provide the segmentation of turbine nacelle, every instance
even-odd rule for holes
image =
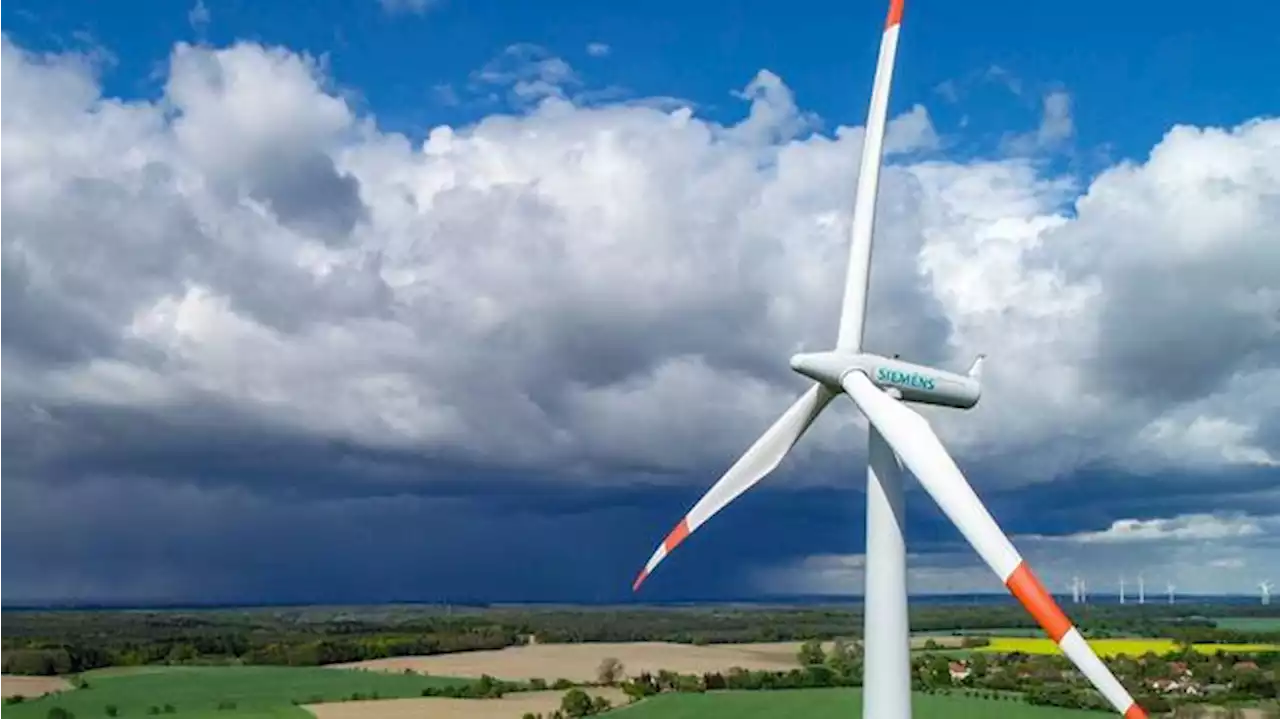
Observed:
[[[905,401],[921,404],[967,409],[976,405],[981,395],[981,372],[983,357],[979,356],[967,374],[960,374],[868,353],[855,353],[836,351],[796,354],[789,360],[792,370],[838,391],[845,376],[854,371],[862,372],[878,387]]]

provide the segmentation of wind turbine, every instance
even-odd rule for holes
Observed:
[[[1261,603],[1263,605],[1270,605],[1270,591],[1274,586],[1270,581],[1263,581],[1259,583]]]
[[[1114,708],[1128,719],[1147,717],[1074,626],[989,513],[924,417],[907,406],[906,402],[963,409],[971,408],[980,400],[982,354],[964,375],[864,352],[863,345],[875,209],[890,86],[903,11],[903,0],[891,0],[873,83],[851,225],[851,248],[836,346],[832,351],[794,355],[789,366],[815,382],[763,433],[659,543],[633,584],[635,591],[667,556],[710,518],[774,470],[835,396],[846,393],[866,417],[869,424],[865,583],[863,713],[864,719],[910,719],[910,660],[903,513],[902,469],[909,470],[990,568]]]
[[[1138,580],[1138,601],[1139,605],[1143,605],[1145,602],[1145,590],[1144,577],[1142,573],[1139,573],[1137,578]]]
[[[1078,604],[1081,600],[1081,579],[1077,576],[1073,576],[1071,588],[1072,588],[1072,604]]]
[[[1122,573],[1119,578],[1119,603],[1123,606],[1126,602],[1126,587],[1125,578]]]
[[[1168,604],[1175,604],[1175,585],[1171,582],[1167,582]]]

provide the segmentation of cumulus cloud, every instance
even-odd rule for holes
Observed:
[[[84,57],[27,53],[5,37],[3,45],[3,356],[6,480],[34,487],[71,484],[96,474],[303,493],[319,485],[360,497],[373,484],[418,490],[464,470],[482,484],[487,469],[540,480],[614,487],[635,482],[705,486],[804,388],[785,357],[833,342],[862,128],[823,133],[777,75],[762,69],[740,93],[745,117],[727,125],[702,118],[683,102],[575,102],[582,80],[564,61],[534,46],[515,46],[471,77],[475,86],[505,91],[517,110],[433,130],[417,145],[356,111],[314,58],[257,44],[173,48],[162,98],[129,100],[106,96]],[[892,119],[880,203],[869,344],[873,350],[961,369],[980,351],[990,354],[983,403],[972,413],[928,412],[981,488],[1017,487],[1091,468],[1151,475],[1190,465],[1209,473],[1272,466],[1280,449],[1279,323],[1280,119],[1262,118],[1228,128],[1174,127],[1150,153],[1089,178],[1055,175],[1022,158],[947,160],[923,106]],[[790,464],[793,486],[831,482],[831,461],[857,466],[860,420],[841,402],[803,441]],[[344,458],[309,473],[293,456]],[[11,508],[39,507],[34,490]]]
[[[593,57],[603,57],[609,55],[611,51],[611,46],[606,43],[600,42],[591,42],[586,47],[587,54]]]

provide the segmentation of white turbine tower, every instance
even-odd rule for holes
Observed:
[[[1122,573],[1119,578],[1119,603],[1123,606],[1126,602],[1126,584],[1124,575]]]
[[[1270,605],[1270,592],[1274,585],[1268,581],[1263,581],[1259,583],[1261,605]]]
[[[1168,596],[1168,604],[1175,604],[1175,586],[1172,582],[1168,582],[1166,587]]]
[[[863,344],[875,208],[890,85],[903,10],[903,0],[891,0],[871,95],[851,225],[851,249],[836,348],[832,351],[794,355],[789,366],[815,382],[767,429],[672,529],[635,579],[636,591],[662,560],[710,518],[774,470],[829,403],[839,394],[846,394],[865,415],[869,424],[864,621],[864,719],[909,719],[911,674],[903,519],[902,469],[909,470],[990,568],[1112,706],[1128,719],[1147,716],[1079,633],[988,512],[925,419],[905,403],[969,409],[979,401],[983,356],[979,356],[964,375],[863,352]]]
[[[1138,580],[1138,601],[1139,605],[1143,605],[1145,602],[1145,590],[1144,577],[1142,573],[1139,573],[1137,578]]]
[[[1073,576],[1071,588],[1072,590],[1072,604],[1078,604],[1081,600],[1081,579],[1077,576]]]

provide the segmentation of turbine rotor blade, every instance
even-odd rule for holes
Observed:
[[[723,508],[774,470],[794,445],[836,394],[821,384],[815,383],[789,407],[688,512],[658,546],[634,582],[632,591],[636,591],[657,565],[696,529]]]
[[[850,230],[850,252],[836,348],[855,352],[860,350],[863,337],[872,249],[872,239],[889,98],[904,4],[904,0],[891,0],[882,39],[873,83],[866,124]]]
[[[925,418],[880,390],[862,372],[854,371],[841,378],[843,387],[912,473],[986,563],[1083,674],[1126,719],[1146,718],[1145,713],[1088,644],[1030,568],[992,517],[958,468]]]

